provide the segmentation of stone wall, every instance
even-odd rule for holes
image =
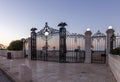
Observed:
[[[7,55],[7,50],[0,50],[0,56],[2,56],[6,57]]]
[[[23,51],[8,51],[11,52],[12,58],[15,59],[20,58],[24,58],[24,56]]]
[[[10,52],[11,52],[11,55],[13,59],[22,58],[24,58],[24,55],[23,51],[12,51],[4,50],[0,50],[0,56],[2,56],[7,57],[7,53]]]
[[[118,55],[109,55],[108,62],[112,72],[113,72],[114,77],[116,78],[117,82],[120,82],[120,56]]]

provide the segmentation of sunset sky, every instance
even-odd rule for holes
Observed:
[[[0,43],[1,43],[5,45],[9,45],[9,43],[13,40],[24,38],[26,38],[30,36],[30,28],[34,27],[38,28],[38,31],[42,28],[44,27],[44,23],[47,22],[48,22],[49,26],[54,28],[58,29],[57,24],[63,21],[64,22],[65,22],[69,25],[66,27],[69,32],[74,32],[82,34],[83,35],[87,28],[90,28],[93,33],[97,31],[97,30],[101,30],[104,34],[110,24],[111,24],[116,31],[116,33],[119,33],[120,31],[120,0],[0,0]]]

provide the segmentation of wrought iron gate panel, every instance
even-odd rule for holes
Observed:
[[[106,35],[100,32],[101,31],[96,31],[98,32],[96,33],[92,36],[92,40],[91,51],[91,62],[94,63],[101,63],[99,64],[104,63],[106,62]]]
[[[45,26],[44,28],[37,32],[37,38],[36,36],[37,40],[36,39],[37,42],[37,59],[45,61],[58,61],[59,59],[59,30],[55,29],[52,28],[48,26],[47,22],[46,21]]]
[[[59,59],[59,33],[57,34],[52,36],[52,38],[48,40],[48,49],[47,54],[48,54],[46,57],[45,52],[46,53],[45,49],[46,51],[45,46],[45,40],[43,40],[41,36],[37,36],[37,59],[39,59],[45,61],[47,61],[44,59],[46,58],[48,62],[49,61],[58,61]]]
[[[85,59],[85,40],[84,35],[75,33],[69,34],[71,33],[67,33],[66,37],[67,35],[66,42],[67,47],[66,60],[68,62],[79,62],[83,63]]]

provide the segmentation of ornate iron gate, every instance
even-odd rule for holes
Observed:
[[[83,63],[85,59],[85,36],[81,34],[77,34],[75,33],[71,34],[67,32],[67,33],[65,32],[63,32],[64,33],[65,33],[65,37],[63,37],[62,30],[61,31],[60,31],[56,29],[50,28],[47,24],[47,22],[45,26],[45,27],[38,32],[37,31],[36,37],[37,53],[37,59],[45,61],[51,61],[66,62],[79,62]],[[46,28],[49,32],[49,34],[50,35],[46,36],[45,35]],[[62,27],[59,29],[63,29],[63,30],[64,31],[64,29],[66,30],[64,27],[60,26]],[[63,40],[64,38],[65,42]],[[65,23],[60,23],[63,24]]]
[[[45,61],[59,61],[59,30],[55,29],[52,28],[47,25],[47,22],[45,26],[45,27],[38,32],[37,35],[37,59]],[[47,36],[44,35],[46,29],[49,31],[49,35]]]
[[[73,33],[72,34],[68,33],[67,32],[66,38],[67,36],[66,40],[67,50],[66,57],[66,61],[69,62],[78,62],[83,63],[85,59],[85,36],[81,34]]]
[[[102,33],[98,30],[92,37],[92,41],[91,50],[91,62],[94,63],[106,63],[106,35]]]
[[[31,59],[37,59],[45,61],[49,61],[66,62],[73,62],[77,63],[78,62],[83,63],[85,60],[85,49],[89,47],[87,47],[85,48],[85,39],[87,42],[85,35],[74,33],[70,33],[67,31],[66,33],[66,28],[64,27],[68,24],[64,23],[61,23],[57,26],[60,26],[60,30],[54,29],[48,26],[48,24],[46,23],[44,28],[42,29],[36,33],[35,30],[37,29],[33,28],[31,31]],[[92,41],[90,43],[92,42],[91,49],[92,53],[91,54],[91,62],[94,63],[106,63],[106,35],[102,33],[99,31],[97,31],[92,37]],[[118,47],[118,42],[120,45],[120,41],[118,41],[118,38],[120,37],[116,37],[116,43],[115,43]],[[113,41],[111,41],[112,47],[113,50]],[[36,54],[36,50],[37,48],[37,52]],[[113,39],[112,37],[111,40]],[[90,49],[89,50],[90,52]]]

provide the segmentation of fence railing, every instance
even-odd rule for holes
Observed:
[[[55,29],[52,28],[47,25],[47,23],[46,23],[44,28],[37,32],[34,31],[37,29],[32,29],[31,36],[32,38],[29,39],[32,41],[29,41],[28,46],[28,50],[32,60],[32,57],[36,57],[34,58],[39,59],[49,58],[46,60],[55,60],[63,62],[68,62],[66,61],[73,62],[78,62],[82,60],[82,62],[89,63],[98,63],[96,62],[103,63],[107,63],[108,59],[108,55],[111,51],[111,49],[117,47],[119,46],[120,42],[119,37],[116,37],[116,41],[115,43],[113,42],[111,42],[111,38],[114,33],[115,32],[113,28],[108,28],[106,32],[106,34],[102,33],[99,31],[92,35],[92,33],[90,29],[87,29],[85,33],[86,34],[69,33],[68,30],[67,32],[65,26],[68,24],[64,23],[61,23],[57,26],[60,26],[59,30]],[[46,31],[48,36],[45,35],[45,33]],[[40,54],[44,52],[44,55],[42,54]],[[57,55],[53,55],[56,53],[57,53]],[[114,47],[113,43],[114,44],[116,45]],[[33,53],[36,52],[37,50],[37,53]],[[35,42],[36,40],[36,44]],[[34,41],[34,45],[33,43]],[[112,45],[110,44],[112,43]],[[41,52],[42,50],[43,52]],[[38,39],[35,39],[36,38]],[[83,52],[80,52],[81,51]],[[111,47],[112,46],[112,48]]]

